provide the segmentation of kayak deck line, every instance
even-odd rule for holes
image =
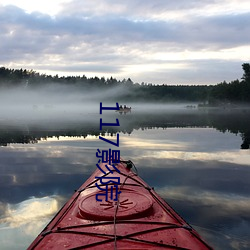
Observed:
[[[92,249],[100,249],[100,247],[107,249],[184,249],[212,249],[188,223],[145,182],[138,175],[137,170],[132,162],[123,160],[115,166],[120,170],[103,174],[98,168],[89,178],[73,195],[71,199],[67,202],[38,236],[27,250],[36,249],[83,249],[87,248]],[[95,186],[108,186],[109,191],[112,184],[102,185],[99,178],[111,176],[119,176],[122,180],[118,186],[121,193],[118,193],[117,201],[106,200],[99,202],[95,199],[95,195],[104,193]],[[131,171],[134,166],[136,172]]]
[[[173,226],[167,225],[169,226],[162,227],[141,231],[139,231],[135,233],[127,235],[117,235],[117,240],[127,239],[133,241],[145,242],[150,244],[157,245],[163,247],[170,247],[174,249],[186,249],[188,248],[183,248],[176,246],[167,245],[162,243],[152,242],[154,241],[149,241],[133,238],[132,237],[137,235],[140,234],[144,234],[155,231],[165,229],[174,229],[181,228],[186,230],[190,230],[184,227],[186,226],[171,225]],[[82,235],[99,236],[103,236],[111,238],[109,239],[91,244],[77,247],[78,248],[70,248],[73,249],[79,249],[83,247],[85,248],[87,247],[99,245],[104,243],[113,242],[114,238],[114,235],[110,234],[106,234],[94,233],[86,232],[80,231],[82,232],[76,231],[62,231],[66,229],[59,229],[52,232],[48,232],[44,235],[50,234],[48,233],[53,233],[78,234]],[[122,221],[121,223],[125,224],[127,224]]]

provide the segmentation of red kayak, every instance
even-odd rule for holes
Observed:
[[[190,249],[194,250],[199,249],[212,249],[189,224],[174,211],[172,207],[168,204],[132,170],[134,164],[130,161],[123,161],[114,165],[105,165],[105,163],[101,163],[94,173],[90,177],[76,192],[32,243],[28,249],[106,249],[121,249],[125,250],[140,249]],[[107,166],[110,171],[105,173]]]

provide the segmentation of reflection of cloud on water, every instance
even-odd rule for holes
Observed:
[[[154,134],[152,135],[157,135],[161,137],[157,139],[153,138],[149,138],[151,137],[144,131],[142,131],[138,130],[140,131],[135,131],[133,137],[126,136],[122,137],[122,145],[125,147],[134,147],[138,148],[138,147],[142,150],[148,149],[152,149],[157,150],[155,149],[161,150],[163,149],[168,150],[172,150],[176,149],[183,150],[187,149],[188,144],[184,143],[181,143],[181,145],[178,141],[172,140],[168,140],[165,135],[163,130],[157,131],[159,130],[153,130],[149,132]]]
[[[22,172],[27,170],[26,175],[30,176],[36,174],[41,175],[47,173],[53,174],[54,173],[60,174],[85,173],[92,171],[95,166],[93,163],[96,159],[95,152],[97,147],[91,147],[91,140],[89,144],[84,138],[78,141],[73,140],[69,142],[70,146],[62,141],[44,142],[40,142],[34,145],[30,144],[23,147],[23,145],[15,144],[11,145],[7,151],[2,154],[0,153],[1,159],[0,166],[4,166],[11,165],[11,167],[4,169],[2,173],[11,176],[11,180],[8,180],[8,185],[11,181],[12,184],[22,184],[18,178],[18,174],[20,174],[19,167],[21,163],[25,167]],[[33,182],[34,178],[32,177],[29,182]],[[28,177],[22,176],[24,180]]]
[[[20,203],[16,204],[0,204],[3,209],[4,207],[4,215],[0,219],[0,235],[1,249],[25,249],[34,239],[40,232],[52,217],[59,209],[61,205],[61,198],[56,196],[50,196],[52,197],[35,198],[31,198]]]
[[[242,139],[238,136],[228,133],[230,132],[223,133],[211,128],[189,128],[167,128],[151,129],[150,132],[143,130],[135,130],[132,137],[123,137],[124,146],[133,147],[133,146],[140,147],[143,149],[165,150],[172,151],[176,151],[177,149],[180,151],[203,152],[212,152],[216,153],[218,150],[222,150],[226,151],[230,150],[235,149],[234,145],[239,145],[237,144],[242,143]]]
[[[140,147],[141,150],[146,149],[156,149],[156,148],[172,150],[175,149],[183,149],[185,148],[184,145],[181,145],[177,143],[165,143],[163,144],[155,142],[157,141],[145,140],[138,140],[131,142],[133,141],[126,141],[126,138],[123,138],[123,145],[127,147]]]
[[[190,152],[170,151],[161,151],[151,152],[151,156],[156,158],[165,159],[180,159],[189,160],[210,161],[219,161],[237,164],[245,165],[249,166],[250,158],[249,152],[247,151],[238,150],[234,151],[230,151],[210,152]]]
[[[217,231],[201,227],[195,225],[194,227],[199,233],[207,242],[212,243],[211,245],[216,249],[221,250],[228,249],[239,250],[246,249],[250,249],[250,241],[248,237],[243,238],[238,236],[236,236],[240,231],[243,232],[249,232],[250,230],[250,225],[244,224],[246,225],[239,224],[238,226],[236,225],[233,227],[231,231],[230,230],[226,233],[224,233]],[[233,233],[236,232],[236,234]]]
[[[26,199],[31,196],[45,196],[53,194],[72,194],[72,190],[77,189],[83,182],[95,169],[96,158],[95,153],[96,149],[86,141],[83,138],[81,141],[73,142],[71,146],[63,142],[42,142],[32,146],[31,144],[23,146],[18,144],[12,145],[8,148],[4,148],[0,154],[1,162],[0,160],[1,176],[0,186],[1,190],[0,195],[0,200],[10,203],[17,203]],[[21,190],[21,192],[16,192],[17,190]]]
[[[183,201],[189,203],[199,204],[201,206],[216,206],[222,208],[216,212],[216,216],[220,214],[220,215],[224,214],[228,215],[229,214],[236,214],[234,215],[247,214],[248,216],[250,209],[250,198],[248,197],[232,194],[228,194],[216,192],[203,191],[199,189],[196,192],[194,189],[186,187],[164,187],[160,188],[157,188],[157,193],[167,200],[172,199]]]
[[[190,223],[194,226],[197,230],[208,242],[213,243],[214,249],[250,249],[250,199],[249,197],[232,194],[227,194],[219,192],[212,192],[193,189],[189,187],[166,187],[157,188],[156,191]]]
[[[50,217],[58,211],[59,207],[57,199],[54,197],[45,197],[41,198],[33,198],[14,205],[12,204],[7,204],[5,212],[5,216],[0,219],[0,223],[12,228],[19,227],[25,225],[25,232],[28,234],[33,234],[33,229],[34,225],[37,226],[37,222],[40,222],[44,218]]]
[[[123,151],[128,150],[129,152],[128,156],[136,160],[147,159],[152,162],[158,161],[163,159],[168,161],[171,160],[183,160],[187,161],[192,160],[207,162],[212,161],[224,162],[229,163],[245,165],[249,166],[250,156],[248,151],[236,150],[230,146],[236,143],[240,143],[241,139],[229,133],[223,134],[213,129],[207,128],[187,128],[183,129],[175,128],[169,128],[165,130],[159,129],[150,131],[150,133],[141,130],[135,131],[133,137],[123,135],[122,142]]]

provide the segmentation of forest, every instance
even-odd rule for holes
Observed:
[[[121,80],[118,80],[112,77],[106,79],[103,77],[92,77],[88,78],[84,75],[80,76],[64,76],[60,77],[57,75],[54,76],[45,74],[41,74],[33,70],[19,69],[11,69],[3,67],[0,67],[0,88],[13,88],[18,87],[30,89],[35,89],[41,87],[48,86],[52,84],[63,85],[69,86],[73,88],[77,88],[85,93],[91,90],[96,90],[100,91],[105,90],[109,90],[117,88],[118,90],[113,98],[114,100],[118,98],[122,101],[127,101],[127,100],[135,102],[137,101],[160,102],[175,102],[179,101],[188,102],[199,102],[201,106],[216,106],[232,104],[250,104],[250,64],[247,63],[242,64],[243,74],[242,78],[228,82],[224,81],[215,85],[171,85],[165,84],[159,85],[155,85],[151,83],[134,83],[130,78]]]

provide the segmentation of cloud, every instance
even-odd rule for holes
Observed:
[[[29,13],[19,7],[8,5],[0,7],[0,37],[1,41],[0,48],[1,57],[0,62],[3,66],[32,68],[44,72],[82,74],[87,73],[100,76],[114,76],[120,79],[130,77],[136,81],[151,81],[155,83],[163,83],[166,78],[170,83],[183,82],[189,83],[193,81],[203,83],[214,83],[226,80],[233,80],[240,77],[240,66],[243,61],[250,60],[246,55],[243,59],[239,50],[244,46],[248,49],[250,37],[249,25],[250,19],[250,13],[246,11],[247,2],[243,0],[243,8],[237,7],[233,11],[234,1],[188,1],[143,1],[133,1],[119,2],[111,0],[101,1],[75,1],[66,2],[63,9],[54,16],[36,11]],[[234,67],[234,74],[229,76],[225,74],[231,72],[232,59],[228,57],[228,48],[235,51],[233,62],[239,66],[239,70]],[[200,79],[199,69],[207,71],[205,78]],[[218,65],[222,62],[225,67],[210,69],[214,63]],[[215,70],[219,71],[215,75],[211,74]],[[204,63],[211,67],[203,68]],[[212,58],[216,51],[217,57]],[[157,55],[162,55],[160,61]],[[192,69],[197,68],[197,72]]]
[[[80,16],[58,16],[55,18],[38,12],[29,14],[26,13],[20,9],[12,6],[8,6],[3,8],[2,14],[3,28],[8,34],[20,38],[19,36],[31,38],[23,41],[30,41],[27,46],[35,44],[36,46],[43,45],[44,49],[48,45],[54,48],[74,47],[74,44],[81,45],[81,43],[90,44],[93,46],[107,42],[111,45],[163,42],[170,45],[173,43],[182,47],[195,49],[198,43],[203,48],[216,44],[222,47],[231,45],[238,46],[248,44],[250,34],[245,33],[244,39],[239,35],[248,30],[248,24],[250,20],[250,13],[235,15],[225,15],[213,17],[196,17],[188,22],[160,20],[135,20],[128,17],[110,16],[101,16],[85,18]]]
[[[135,19],[141,19],[143,20],[167,18],[169,21],[173,18],[181,18],[194,15],[200,16],[200,13],[208,13],[217,10],[231,12],[238,12],[244,10],[245,5],[249,6],[247,0],[243,0],[241,3],[241,7],[237,5],[236,7],[233,0],[229,1],[228,0],[212,1],[206,0],[202,1],[194,0],[184,1],[186,0],[172,1],[166,0],[168,1],[157,0],[153,1],[147,0],[143,1],[139,0],[127,0],[126,2],[122,1],[118,2],[114,0],[107,0],[103,1],[93,0],[87,0],[83,2],[79,0],[69,1],[70,2],[65,3],[64,8],[65,9],[60,12],[64,15],[76,15],[88,17],[99,16],[119,16],[126,17],[128,16]]]

